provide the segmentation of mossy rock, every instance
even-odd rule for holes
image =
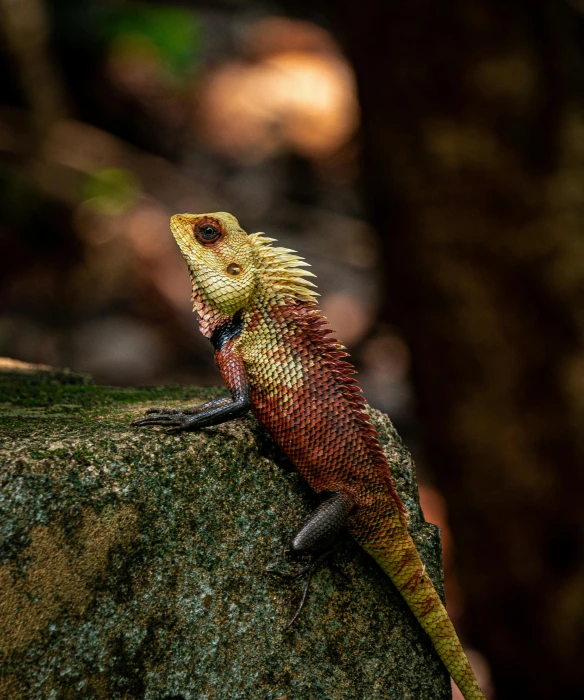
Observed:
[[[441,700],[451,697],[449,678],[422,629],[381,569],[351,541],[347,541],[335,562],[319,571],[313,582],[306,611],[289,633],[281,632],[298,602],[301,584],[264,574],[266,567],[287,567],[284,551],[299,524],[315,506],[318,500],[252,417],[195,433],[173,436],[151,430],[133,430],[128,424],[150,406],[186,407],[222,394],[221,390],[180,387],[118,389],[91,385],[86,375],[10,368],[0,375],[0,697],[4,699],[210,700],[235,699],[323,700],[384,699]],[[396,486],[411,515],[411,531],[438,590],[443,591],[439,529],[422,521],[413,463],[386,416],[372,412],[391,464]]]

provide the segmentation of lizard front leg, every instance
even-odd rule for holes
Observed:
[[[233,342],[229,342],[216,352],[216,360],[230,392],[231,396],[213,400],[201,406],[186,410],[181,412],[171,413],[167,410],[163,410],[134,421],[131,425],[138,427],[160,426],[166,428],[166,433],[175,433],[196,430],[205,427],[214,426],[244,415],[251,409],[251,391],[246,371],[242,359],[234,348]]]

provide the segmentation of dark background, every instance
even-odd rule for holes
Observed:
[[[318,277],[323,311],[351,352],[369,402],[389,413],[417,457],[425,516],[443,527],[449,608],[480,680],[491,698],[584,698],[584,514],[583,501],[584,327],[584,16],[583,2],[371,0],[328,2],[125,2],[121,0],[0,0],[0,355],[91,372],[97,382],[118,384],[221,383],[208,342],[200,335],[190,309],[188,275],[167,225],[171,213],[231,211],[249,232],[261,230],[307,257]]]

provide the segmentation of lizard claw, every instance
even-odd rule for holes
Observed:
[[[284,633],[290,630],[298,618],[305,604],[313,574],[317,565],[313,561],[309,566],[302,570],[307,576],[303,589],[301,600],[291,620],[282,628],[282,632]]]
[[[183,432],[186,428],[183,426],[175,426],[177,427],[173,427],[165,429],[164,432],[167,434],[177,434]]]
[[[160,414],[169,415],[181,413],[181,411],[177,409],[165,408],[150,408],[145,411],[146,415],[155,414]]]
[[[148,417],[136,420],[132,422],[132,425],[138,427],[146,425],[164,425],[167,423],[173,422],[176,418],[174,416],[166,414],[153,414]]]
[[[133,421],[131,425],[135,427],[154,426],[160,426],[169,429],[165,432],[177,433],[187,429],[192,421],[190,417],[178,412],[172,414],[166,413],[160,413],[152,414],[144,418]]]

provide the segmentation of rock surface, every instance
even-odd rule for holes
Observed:
[[[218,699],[443,700],[451,697],[449,679],[424,632],[383,572],[353,542],[347,541],[335,563],[316,574],[306,610],[290,633],[281,632],[298,602],[301,583],[263,574],[265,567],[287,567],[283,552],[299,524],[316,505],[316,499],[254,419],[247,418],[197,433],[178,436],[129,428],[129,422],[151,406],[185,407],[221,394],[221,390],[178,387],[127,389],[92,386],[86,375],[5,367],[0,376],[0,693],[1,699],[108,699],[187,700]],[[411,515],[411,530],[434,583],[442,590],[440,535],[436,527],[422,522],[413,463],[386,416],[372,412],[389,458],[396,486]]]

